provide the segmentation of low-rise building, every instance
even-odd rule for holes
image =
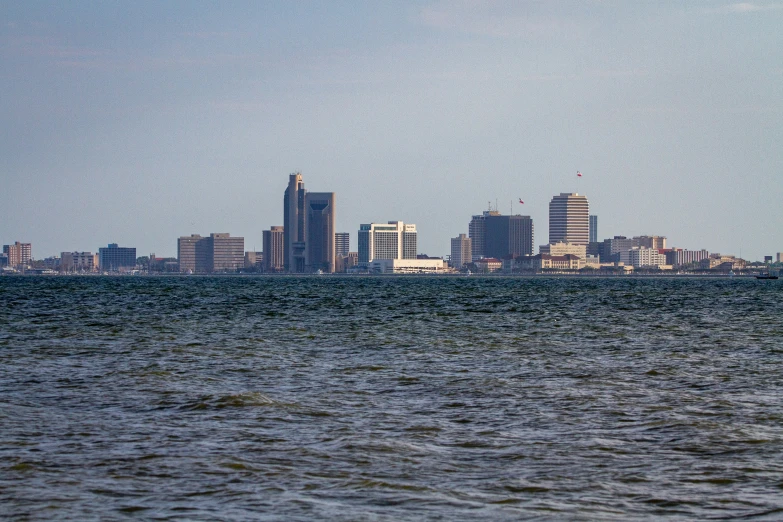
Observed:
[[[620,253],[620,262],[626,265],[632,265],[635,269],[644,268],[657,268],[663,265],[667,265],[666,256],[658,251],[658,249],[639,247],[634,247],[626,251]]]
[[[263,252],[253,251],[245,251],[244,266],[245,269],[256,269],[260,270],[263,266]]]
[[[560,256],[556,256],[548,254],[539,254],[535,256],[527,256],[518,258],[518,265],[521,269],[534,270],[579,270],[585,266],[585,260],[573,254],[567,254]]]
[[[442,259],[434,258],[426,259],[374,259],[367,264],[369,272],[375,273],[416,274],[427,273],[444,273],[448,267],[448,263]]]
[[[233,272],[244,267],[245,263],[244,250],[244,237],[233,237],[228,233],[213,233],[208,237],[203,237],[199,235],[183,236],[178,239],[178,253],[179,271],[189,273]]]
[[[342,273],[348,272],[349,270],[358,265],[358,252],[348,252],[348,255],[340,255],[336,256],[335,267],[335,272]]]
[[[496,258],[482,258],[472,262],[475,266],[477,271],[481,273],[489,273],[497,271],[502,268],[502,261]]]
[[[586,253],[587,245],[570,243],[571,242],[558,242],[539,246],[539,254],[546,254],[554,256],[563,256],[569,254],[582,258],[586,258]]]
[[[78,272],[93,272],[97,270],[99,265],[99,255],[91,252],[61,252],[60,270],[67,273]]]
[[[99,248],[99,266],[102,271],[122,271],[134,269],[136,266],[136,248],[132,247],[119,247],[117,243],[112,243],[105,247]]]

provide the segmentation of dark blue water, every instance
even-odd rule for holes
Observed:
[[[220,278],[2,277],[0,291],[0,517],[12,519],[251,519],[298,520],[504,519],[783,518],[783,284],[747,279],[457,278]]]

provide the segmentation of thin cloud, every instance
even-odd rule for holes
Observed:
[[[519,12],[520,6],[514,3],[509,4],[493,2],[454,1],[456,2],[443,2],[422,9],[419,13],[419,21],[425,25],[442,30],[451,30],[466,33],[501,38],[579,37],[584,34],[584,27],[574,21],[554,16],[545,16]]]
[[[760,4],[749,2],[741,2],[727,5],[714,9],[715,12],[730,13],[747,13],[769,11],[783,9],[783,4],[779,4],[775,3],[771,4]]]

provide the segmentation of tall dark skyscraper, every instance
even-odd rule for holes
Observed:
[[[485,238],[486,230],[486,221],[489,216],[500,216],[499,212],[495,210],[488,210],[490,211],[485,211],[481,214],[472,216],[472,220],[469,224],[469,238],[471,239],[472,259],[474,261],[484,257],[486,257]]]
[[[304,254],[305,244],[305,189],[301,173],[295,173],[289,175],[289,183],[284,194],[284,268],[285,272],[303,273],[305,269],[305,258]]]
[[[305,222],[306,234],[305,257],[305,272],[313,272],[320,270],[324,272],[333,273],[335,269],[335,196],[333,192],[323,193],[310,192],[306,194],[305,202],[306,216]]]
[[[553,197],[549,205],[549,243],[553,244],[557,242],[567,242],[579,245],[589,245],[589,205],[586,196],[575,193],[562,193]]]
[[[333,272],[335,264],[335,241],[334,237],[335,219],[335,193],[306,193],[301,173],[294,173],[289,176],[289,183],[284,195],[284,270],[293,273],[306,273],[318,271]]]
[[[598,240],[598,215],[589,215],[589,243],[596,243]]]
[[[500,259],[509,255],[533,255],[534,235],[533,222],[530,216],[514,215],[490,215],[485,218],[485,238],[484,257],[496,258]]]

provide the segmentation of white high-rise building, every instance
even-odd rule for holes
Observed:
[[[401,221],[390,221],[386,224],[379,224],[373,223],[360,225],[360,229],[358,233],[358,253],[359,263],[368,263],[376,259],[416,259],[417,241],[416,224],[406,224]]]
[[[589,204],[586,196],[575,193],[562,193],[553,197],[549,205],[549,243],[565,242],[580,245],[589,245]]]

